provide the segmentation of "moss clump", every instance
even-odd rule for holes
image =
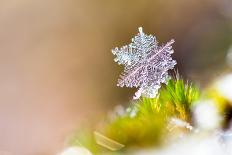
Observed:
[[[178,118],[187,121],[191,121],[191,108],[194,102],[199,99],[200,93],[198,88],[192,84],[187,82],[186,84],[183,79],[176,78],[175,80],[169,80],[166,86],[161,89],[159,99],[159,103],[162,111],[167,114]]]
[[[95,129],[105,136],[115,141],[124,145],[124,149],[118,151],[124,151],[132,147],[140,147],[157,146],[161,144],[168,131],[167,127],[170,120],[170,118],[174,117],[190,123],[191,121],[191,108],[193,104],[199,97],[199,91],[193,84],[185,83],[183,79],[176,78],[168,81],[167,85],[162,87],[159,94],[156,98],[147,98],[143,97],[136,101],[131,103],[124,114],[116,117],[112,120],[107,120],[100,128]],[[89,136],[89,144],[85,142],[83,145],[91,150],[96,154],[98,153],[102,154],[107,150],[98,146],[96,148],[96,143],[93,137]],[[91,133],[85,135],[92,135]]]

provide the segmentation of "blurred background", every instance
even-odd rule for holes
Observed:
[[[88,0],[33,0],[1,0],[0,5],[0,154],[19,155],[53,155],[61,150],[68,135],[81,126],[93,121],[97,121],[117,104],[124,104],[131,100],[134,90],[116,87],[117,79],[122,68],[113,62],[112,48],[128,44],[133,36],[138,33],[138,27],[142,26],[146,34],[154,34],[160,43],[165,43],[172,38],[176,39],[174,57],[178,63],[177,68],[182,76],[198,83],[202,86],[232,65],[232,0],[165,0]]]

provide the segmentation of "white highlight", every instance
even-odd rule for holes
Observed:
[[[232,102],[232,74],[227,74],[229,75],[226,75],[220,79],[216,82],[216,89],[219,91],[220,95],[221,95],[227,99]]]
[[[70,148],[67,148],[61,153],[57,155],[92,155],[92,153],[90,151],[83,147],[68,147]]]
[[[230,148],[230,144],[228,143],[221,143],[220,141],[220,137],[215,134],[214,135],[208,136],[197,136],[197,135],[185,137],[176,142],[169,145],[165,148],[163,148],[159,150],[148,150],[138,151],[134,154],[132,155],[231,155],[232,152]]]
[[[214,102],[210,100],[205,100],[207,101],[200,101],[198,104],[197,102],[193,112],[194,116],[194,123],[196,124],[197,128],[202,129],[209,130],[213,129],[217,129],[218,128],[220,124],[220,120],[221,120],[217,109]]]
[[[227,63],[229,66],[230,67],[232,67],[232,47],[231,45],[228,51],[226,59]]]
[[[171,118],[170,123],[173,127],[173,124],[175,126],[189,129],[190,130],[194,129],[193,128],[189,123],[184,121],[177,118]]]

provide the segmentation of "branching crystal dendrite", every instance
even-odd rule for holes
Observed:
[[[168,42],[164,45],[158,46],[158,43],[155,37],[151,35],[147,35],[143,33],[142,27],[139,28],[139,33],[133,38],[131,43],[120,48],[117,47],[111,51],[117,57],[113,60],[120,65],[124,65],[124,72],[121,74],[117,85],[121,87],[125,86],[128,87],[134,87],[139,88],[135,94],[134,99],[138,99],[142,95],[150,98],[154,98],[156,96],[161,85],[161,83],[166,83],[168,79],[168,70],[173,69],[176,64],[176,61],[172,59],[171,55],[174,51],[171,46],[174,42],[173,39]]]

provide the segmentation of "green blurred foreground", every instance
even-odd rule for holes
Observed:
[[[195,121],[193,115],[194,108],[201,104],[203,100],[210,100],[217,109],[219,114],[224,117],[219,123],[221,128],[225,128],[228,123],[229,119],[225,113],[230,108],[230,103],[218,90],[214,85],[209,87],[201,92],[194,84],[185,81],[177,76],[177,77],[168,81],[167,85],[163,85],[158,96],[154,99],[146,98],[141,98],[140,100],[134,101],[125,109],[119,106],[106,120],[94,127],[86,130],[83,129],[75,134],[69,141],[69,145],[74,146],[79,146],[84,147],[91,151],[94,154],[105,154],[109,155],[114,154],[126,154],[132,150],[144,148],[156,148],[162,146],[164,146],[167,141],[178,139],[181,135],[190,134],[197,129],[202,127],[202,124],[199,125],[199,121]],[[215,127],[207,126],[203,129],[208,132]],[[197,116],[201,119],[201,116]]]

